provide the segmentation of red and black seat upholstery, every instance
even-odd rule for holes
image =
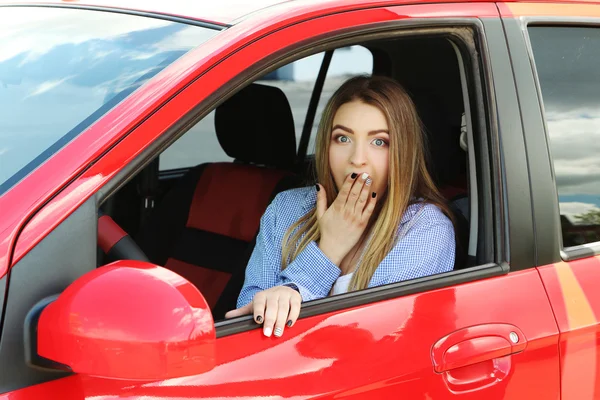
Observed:
[[[281,89],[252,83],[218,107],[215,114],[215,126],[218,140],[226,154],[236,160],[231,163],[208,163],[192,168],[165,196],[143,228],[138,240],[140,246],[153,262],[177,272],[198,287],[213,310],[215,319],[221,318],[228,309],[234,308],[237,297],[243,283],[244,271],[253,247],[261,216],[276,193],[296,185],[298,181],[291,172],[295,161],[296,145],[293,117],[288,101]]]

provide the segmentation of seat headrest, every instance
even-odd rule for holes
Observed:
[[[215,112],[215,126],[217,137],[221,146],[228,156],[243,162],[282,168],[289,168],[293,166],[296,154],[296,142],[294,121],[290,105],[285,95],[279,88],[257,84],[251,84],[234,95],[218,107]]]

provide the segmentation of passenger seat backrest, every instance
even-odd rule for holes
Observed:
[[[240,257],[252,241],[259,227],[260,219],[267,207],[277,185],[288,173],[282,170],[268,169],[250,165],[227,163],[214,163],[206,166],[199,180],[194,193],[185,227],[178,241],[164,266],[181,275],[193,283],[202,293],[209,305],[213,308],[229,281],[233,273],[245,263]]]

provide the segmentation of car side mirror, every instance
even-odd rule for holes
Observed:
[[[61,369],[87,375],[107,378],[131,380],[161,380],[203,373],[214,368],[216,335],[211,310],[197,288],[180,276],[169,270],[146,262],[128,260],[116,262],[89,272],[76,280],[57,297],[42,302],[29,313],[26,323],[31,348],[27,352],[30,364],[41,368]]]

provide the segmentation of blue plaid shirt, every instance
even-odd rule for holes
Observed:
[[[247,266],[244,285],[240,293],[237,304],[238,308],[248,304],[257,292],[279,285],[295,285],[298,289],[304,302],[328,296],[333,285],[341,273],[340,269],[327,258],[315,242],[312,242],[281,272],[282,244],[283,236],[291,225],[314,208],[316,204],[316,190],[314,186],[285,191],[278,194],[262,216],[255,247]],[[450,271],[453,267],[455,254],[455,237],[452,223],[435,205],[423,203],[415,203],[408,207],[400,222],[398,240],[388,255],[383,259],[370,280],[369,287],[373,287]]]

